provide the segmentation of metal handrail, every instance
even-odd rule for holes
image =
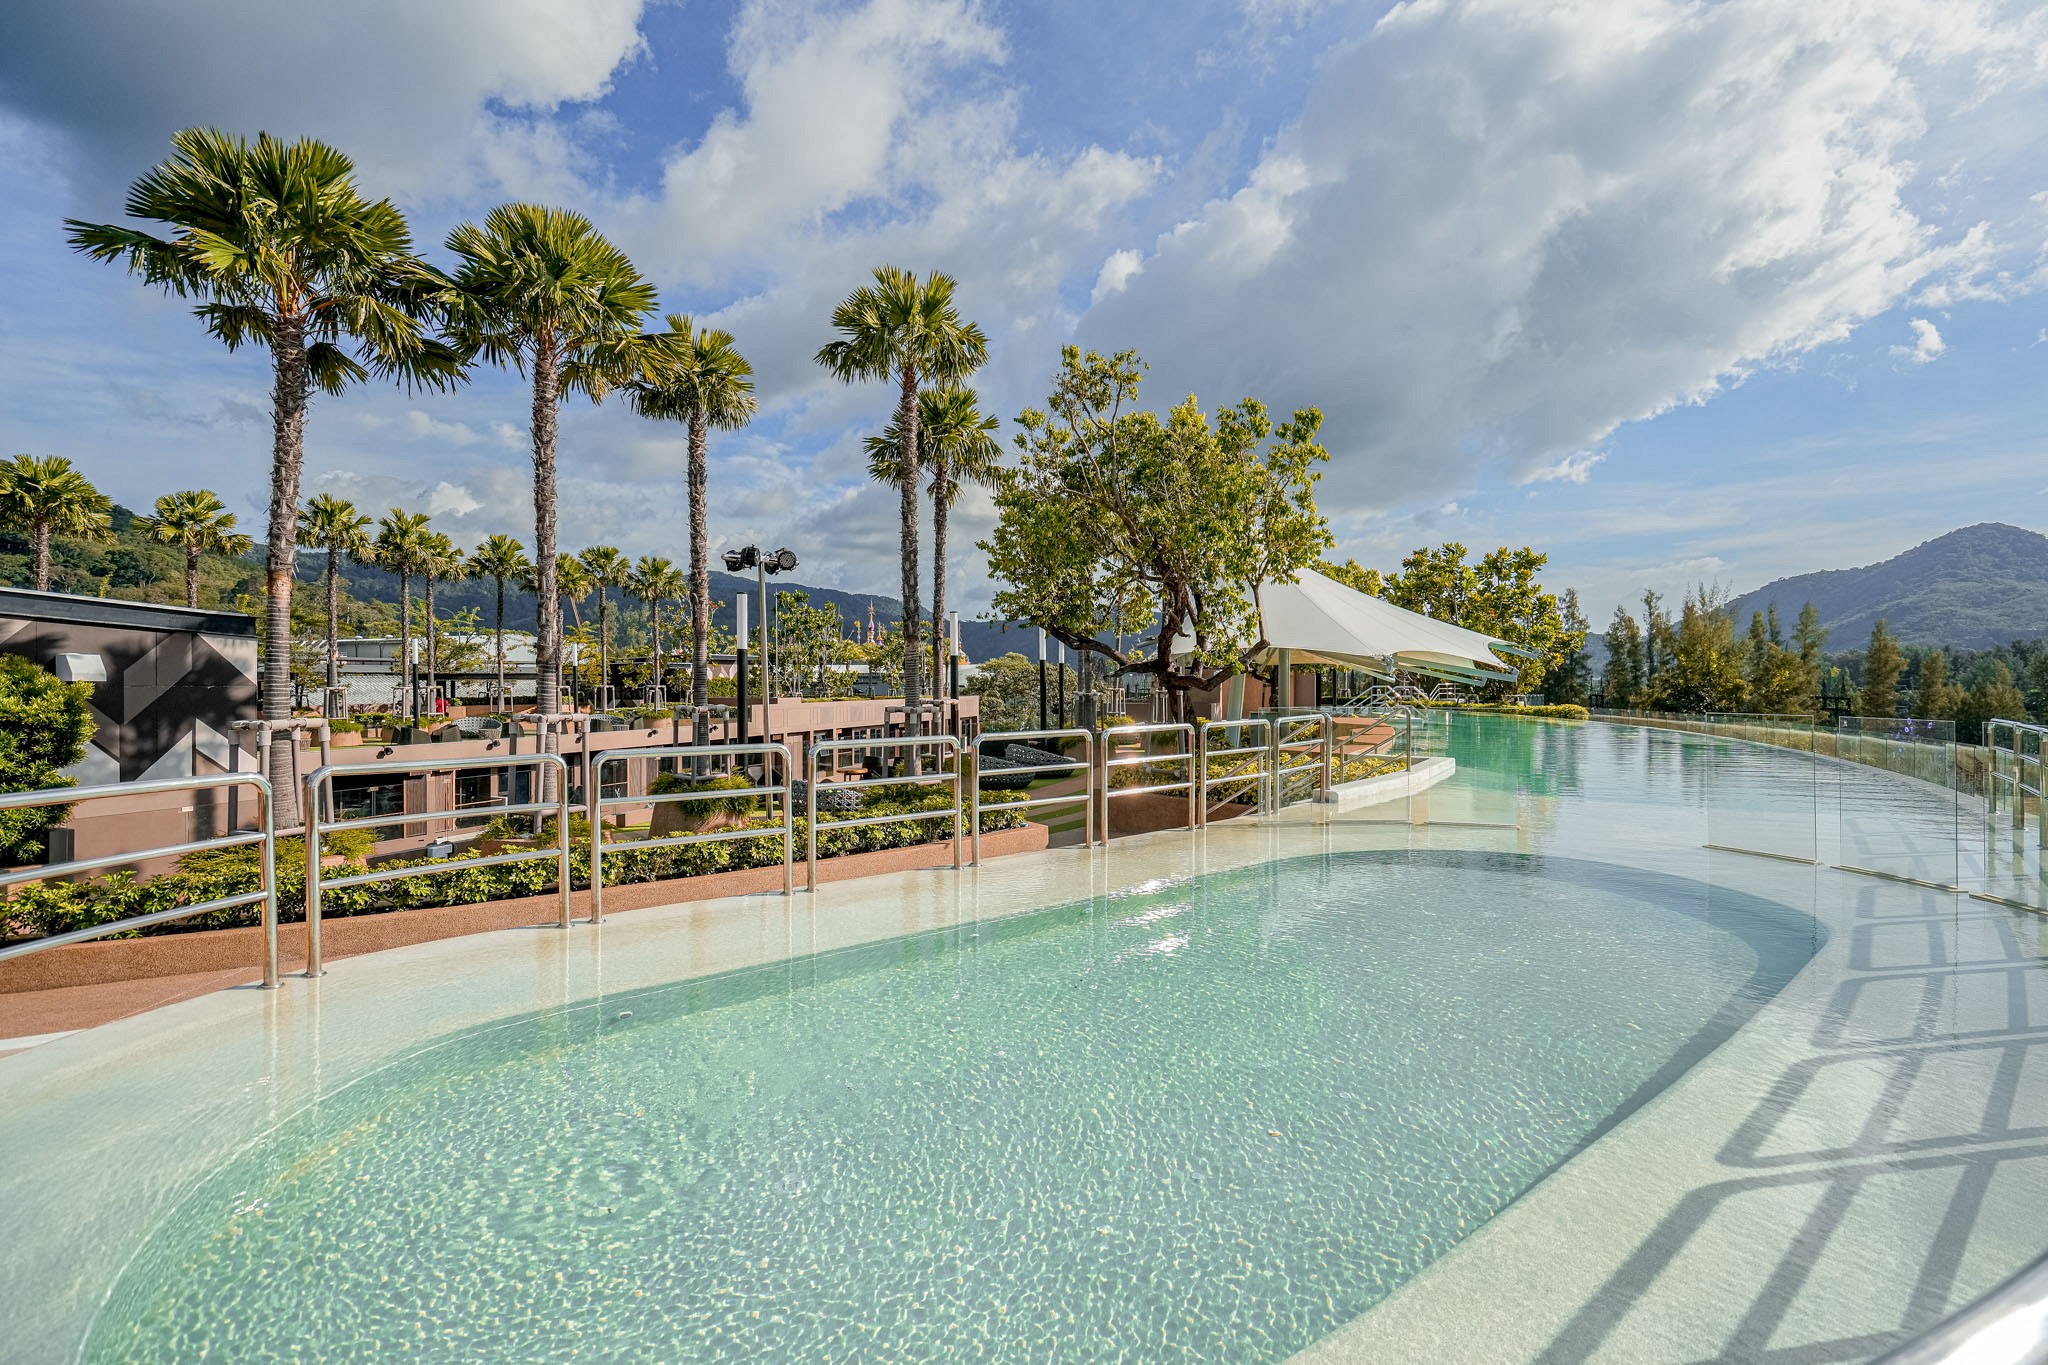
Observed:
[[[1282,805],[1285,783],[1290,773],[1317,772],[1317,801],[1327,801],[1333,784],[1334,719],[1324,711],[1283,713],[1272,717],[1273,757],[1271,767],[1274,810]],[[1288,728],[1312,723],[1318,728],[1315,740],[1287,739]],[[1290,764],[1285,761],[1286,754],[1306,754],[1313,752],[1315,756],[1310,762]]]
[[[981,745],[1024,743],[1040,740],[1062,741],[1077,740],[1083,745],[1083,758],[1051,764],[1007,766],[1000,771],[1010,775],[1080,773],[1084,785],[1079,795],[1055,795],[992,803],[1003,811],[1025,811],[1053,806],[1070,806],[1078,802],[1084,813],[1084,848],[1096,844],[1094,767],[1094,735],[1084,728],[1057,728],[1040,730],[996,732],[983,734],[972,748],[973,780],[970,787],[972,860],[977,866],[981,860]]]
[[[1271,783],[1271,769],[1273,728],[1270,720],[1256,717],[1233,719],[1202,719],[1197,726],[1196,741],[1201,788],[1199,808],[1202,826],[1208,825],[1213,792],[1217,787],[1238,786],[1248,781],[1252,783],[1256,814],[1264,815],[1270,809],[1275,798]],[[1218,731],[1256,731],[1264,735],[1260,744],[1213,749],[1208,746],[1210,733]],[[1251,757],[1256,759],[1249,772],[1237,770],[1218,777],[1209,771],[1209,759]],[[1232,736],[1226,740],[1226,745],[1243,736]],[[1242,795],[1241,789],[1229,799]]]
[[[119,854],[71,860],[7,874],[0,887],[161,857],[252,845],[259,845],[259,890],[134,916],[0,948],[0,961],[223,909],[260,904],[264,946],[263,986],[270,989],[278,986],[278,960],[273,789],[261,773],[234,773],[84,787],[50,788],[0,795],[0,811],[69,806],[97,799],[250,786],[257,790],[260,806],[260,825],[256,831],[238,831],[212,838]]]
[[[701,832],[621,842],[619,847],[646,850],[735,839],[771,837],[780,830],[783,846],[783,894],[793,894],[793,806],[790,797],[795,758],[787,745],[775,741],[744,744],[682,745],[602,751],[592,755],[593,765],[587,780],[587,813],[590,826],[590,923],[601,923],[603,890],[602,859],[604,846],[602,814],[607,807],[689,803],[758,795],[770,797],[771,813],[780,796],[781,823],[777,827]],[[769,783],[765,760],[762,786],[657,794],[602,797],[604,767],[612,762],[632,759],[749,757],[780,758],[782,783]]]
[[[572,885],[570,815],[566,764],[559,754],[537,753],[463,759],[459,761],[420,759],[322,766],[305,777],[307,978],[324,974],[321,950],[321,898],[326,890],[435,873],[461,871],[551,857],[558,859],[559,924],[565,929],[570,926]],[[326,880],[321,875],[321,842],[323,835],[347,829],[420,823],[438,819],[461,819],[461,810],[412,812],[331,822],[320,817],[332,800],[331,782],[336,775],[419,774],[463,769],[533,767],[556,774],[556,800],[505,806],[504,814],[553,811],[557,819],[557,847],[437,862],[423,866],[383,868]]]
[[[1881,1357],[1876,1365],[2048,1365],[2048,1255],[2044,1255],[1968,1306],[1912,1340]]]
[[[1195,729],[1189,723],[1142,723],[1104,728],[1099,738],[1101,756],[1099,762],[1103,804],[1103,832],[1106,843],[1108,832],[1108,802],[1112,796],[1146,795],[1185,791],[1188,805],[1188,829],[1200,829],[1198,812],[1199,792]],[[1143,786],[1114,791],[1111,785],[1111,769],[1174,762],[1187,764],[1187,777],[1183,781]],[[1174,752],[1162,754],[1145,753],[1123,757],[1113,757],[1115,740],[1124,737],[1142,738],[1159,734],[1175,734],[1184,741],[1184,747]]]
[[[857,790],[885,786],[950,784],[953,799],[950,812],[945,810],[827,821],[826,828],[849,828],[925,821],[950,815],[954,822],[953,845],[953,868],[962,869],[965,814],[963,809],[961,741],[950,734],[822,741],[809,749],[806,788],[806,891],[815,892],[817,885],[817,804],[821,758],[832,753],[895,748],[916,751],[939,749],[941,770],[933,773],[915,773],[897,777],[858,778],[832,784],[836,790]],[[952,768],[943,768],[945,754],[953,756]]]

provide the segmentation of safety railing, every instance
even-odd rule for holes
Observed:
[[[273,790],[266,778],[255,773],[229,773],[191,778],[67,788],[48,788],[0,796],[0,812],[53,807],[71,807],[98,799],[251,787],[258,794],[260,822],[256,830],[236,831],[178,844],[68,860],[0,873],[0,888],[150,860],[246,846],[258,847],[259,889],[85,927],[0,949],[0,961],[212,912],[259,905],[263,932],[263,985],[269,989],[278,985],[278,961]]]
[[[1108,837],[1108,802],[1112,797],[1185,792],[1188,812],[1187,823],[1189,829],[1199,829],[1200,775],[1194,726],[1186,723],[1140,723],[1103,729],[1099,738],[1101,756],[1098,765],[1104,807],[1101,828]],[[1180,766],[1186,774],[1180,780],[1161,783],[1144,783],[1145,769],[1150,765]],[[1137,768],[1141,785],[1119,788],[1114,785],[1114,772],[1126,768]],[[1154,737],[1172,735],[1181,741],[1179,749],[1164,753],[1150,752]],[[1117,754],[1120,740],[1137,739],[1141,752],[1133,755]]]
[[[914,770],[903,775],[841,780],[830,784],[830,791],[856,793],[873,788],[909,785],[947,785],[952,797],[950,808],[923,812],[848,817],[824,822],[823,829],[831,830],[928,821],[950,817],[953,822],[953,867],[962,868],[966,800],[962,782],[964,764],[960,739],[950,735],[934,735],[824,741],[812,746],[808,756],[808,777],[805,784],[806,824],[806,891],[815,892],[817,884],[818,801],[823,760],[836,753],[900,749],[911,761],[905,765]],[[924,771],[916,759],[936,750],[940,767],[935,771]]]
[[[1333,782],[1334,721],[1330,715],[1319,711],[1284,714],[1272,717],[1272,749],[1271,770],[1272,810],[1287,805],[1292,777],[1303,774],[1313,774],[1315,799],[1327,801]]]
[[[1042,764],[1005,763],[998,771],[1008,777],[1081,776],[1081,792],[1024,798],[992,804],[1005,813],[1079,805],[1083,810],[1084,846],[1094,846],[1096,839],[1094,779],[1094,735],[1084,728],[1050,729],[986,733],[980,737],[974,750],[974,780],[971,786],[973,862],[980,863],[982,758],[983,749],[998,745],[1079,742],[1083,757]]]
[[[779,742],[740,744],[682,745],[602,751],[592,754],[592,770],[587,785],[589,796],[591,923],[602,923],[604,886],[602,866],[605,847],[602,812],[610,808],[696,803],[765,796],[771,813],[780,810],[780,821],[776,826],[688,832],[677,835],[618,841],[614,851],[641,851],[730,840],[782,837],[783,894],[793,893],[793,791],[794,759],[790,748]],[[658,760],[669,757],[711,760],[754,757],[762,758],[761,785],[641,795],[602,796],[604,770],[608,765],[629,760]],[[782,781],[770,782],[770,759],[778,762]]]
[[[1259,717],[1232,720],[1203,719],[1197,726],[1198,771],[1201,775],[1201,797],[1198,808],[1202,825],[1208,824],[1219,791],[1224,803],[1235,801],[1250,791],[1256,814],[1265,814],[1272,806],[1272,723]],[[1214,766],[1221,759],[1225,770],[1219,774]],[[1256,745],[1247,741],[1255,734]]]
[[[1996,826],[2001,793],[2006,793],[2010,808],[2010,823],[2016,843],[2024,830],[2027,799],[2033,798],[2037,814],[2038,837],[2041,847],[2048,848],[2048,806],[2042,805],[2042,793],[2048,789],[2048,727],[2002,718],[1985,721],[1983,738],[1988,755],[1984,797],[1987,836]],[[2028,764],[2032,764],[2034,781],[2031,787],[2026,781]],[[2001,747],[2000,734],[2007,736],[2009,747]],[[2009,759],[2012,771],[2004,769]]]
[[[322,766],[305,777],[307,977],[323,975],[321,948],[321,899],[326,892],[359,885],[550,858],[558,859],[559,922],[564,929],[571,923],[571,836],[566,763],[559,755],[538,753],[461,759],[458,763],[423,759]],[[507,805],[497,809],[500,815],[553,813],[556,817],[556,847],[530,849],[402,867],[380,867],[340,877],[323,878],[321,846],[325,836],[338,832],[461,818],[459,809],[402,812],[340,819],[326,818],[332,803],[332,781],[338,774],[352,777],[397,774],[417,775],[453,771],[456,766],[464,770],[528,767],[555,776],[555,798]]]
[[[2041,1256],[1972,1304],[1912,1340],[1881,1357],[1876,1365],[2048,1365],[2048,1255]]]

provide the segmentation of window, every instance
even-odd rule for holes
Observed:
[[[402,815],[405,807],[403,778],[374,777],[353,778],[339,777],[334,781],[333,794],[335,819],[348,820],[387,815]]]

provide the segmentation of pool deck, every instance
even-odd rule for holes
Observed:
[[[333,962],[324,979],[213,992],[0,1058],[1,1203],[14,1226],[48,1233],[0,1239],[0,1298],[19,1359],[69,1359],[126,1257],[191,1180],[288,1115],[440,1035],[522,1013],[704,974],[974,922],[1288,856],[1369,849],[1466,849],[1602,859],[1692,879],[1710,909],[1717,886],[1765,897],[1813,915],[1828,933],[1811,963],[1727,1042],[1372,1310],[1300,1355],[1300,1361],[1839,1361],[1867,1359],[1981,1294],[2048,1244],[2048,915],[1831,868],[1710,850],[1701,812],[1629,800],[1503,792],[1458,783],[1361,810],[1298,807],[1276,817],[1006,858],[961,873],[940,869],[822,886],[816,896],[757,895],[640,911],[596,926],[516,928]],[[2037,893],[2038,882],[2008,870],[2009,890]]]

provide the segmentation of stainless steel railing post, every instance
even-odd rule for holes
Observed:
[[[329,771],[323,766],[305,778],[305,897],[306,963],[303,974],[309,980],[323,975],[321,935],[321,837],[325,822],[319,802],[323,775]]]
[[[587,777],[592,794],[588,796],[591,848],[592,923],[601,922],[603,890],[603,812],[609,807],[678,804],[756,796],[764,797],[777,824],[771,828],[692,832],[656,838],[629,841],[641,851],[738,839],[765,838],[782,835],[784,894],[793,894],[793,807],[791,802],[793,757],[786,743],[764,740],[756,743],[652,746],[598,752]],[[604,770],[610,763],[685,757],[697,766],[719,758],[742,758],[756,755],[763,761],[760,785],[731,789],[603,797]],[[774,781],[778,759],[780,781]]]

